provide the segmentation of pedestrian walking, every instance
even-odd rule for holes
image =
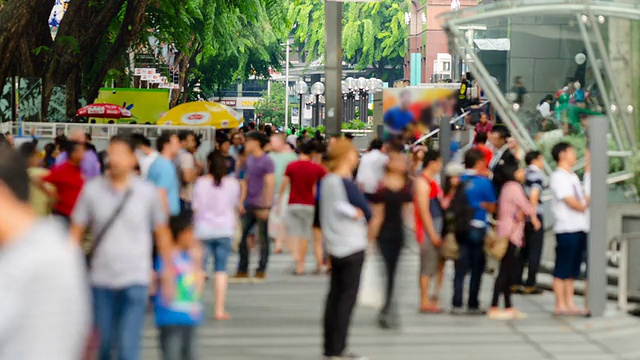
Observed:
[[[48,175],[44,176],[38,184],[39,188],[55,200],[52,213],[68,225],[72,212],[85,181],[81,169],[81,165],[86,153],[84,144],[73,141],[68,141],[66,146],[65,153],[68,154],[67,160],[53,168]],[[53,192],[47,184],[51,185],[56,189]]]
[[[149,170],[151,166],[160,154],[156,150],[152,148],[150,140],[142,134],[138,133],[132,134],[132,138],[136,146],[136,154],[140,171],[140,176],[145,179],[148,177]]]
[[[584,189],[578,177],[572,170],[577,161],[575,150],[569,143],[561,142],[552,147],[552,155],[557,164],[557,168],[550,178],[550,188],[553,195],[552,208],[555,220],[554,229],[556,236],[556,256],[554,272],[553,289],[556,296],[556,303],[554,314],[559,316],[568,315],[585,315],[589,313],[586,309],[580,309],[576,306],[574,298],[574,280],[580,277],[584,253],[586,248],[588,224],[587,215],[590,202],[590,198],[584,193]]]
[[[29,205],[29,179],[25,159],[7,145],[0,145],[0,238],[0,283],[3,288],[0,305],[0,359],[39,360],[43,359],[58,360],[80,359],[86,343],[90,322],[90,306],[83,261],[79,249],[70,243],[65,229],[58,222],[45,218],[38,219],[37,215]]]
[[[240,186],[238,180],[227,172],[226,158],[220,152],[212,152],[208,157],[209,174],[201,177],[195,182],[193,208],[195,215],[194,221],[195,225],[195,235],[202,243],[214,261],[214,302],[215,306],[214,319],[219,320],[227,320],[231,317],[225,310],[225,303],[228,279],[227,274],[227,264],[232,245],[232,239],[235,235],[237,218],[236,213],[240,205]]]
[[[50,172],[47,168],[42,167],[42,157],[37,148],[37,142],[35,141],[23,143],[20,147],[19,151],[23,158],[27,160],[30,189],[29,187],[29,202],[36,214],[41,217],[50,215],[52,208],[53,200],[48,194],[55,192],[55,188],[49,184],[44,185],[50,187],[47,191],[43,191],[38,184],[39,179],[46,177]]]
[[[160,154],[150,166],[147,179],[158,188],[163,205],[163,207],[169,215],[177,215],[181,212],[180,199],[180,183],[174,160],[180,150],[180,142],[177,135],[170,133],[162,133],[157,140],[157,149]]]
[[[532,218],[527,220],[525,227],[524,242],[524,246],[521,251],[518,261],[518,266],[516,272],[516,287],[511,290],[525,294],[539,294],[543,292],[537,285],[537,275],[539,271],[542,253],[544,239],[543,218],[544,209],[540,199],[544,186],[545,180],[543,170],[544,162],[544,158],[540,152],[536,151],[532,151],[526,154],[525,159],[527,165],[525,179],[525,191],[532,206],[536,208],[536,217],[542,225],[537,231],[533,225]],[[526,282],[523,280],[523,276],[525,263],[528,270]]]
[[[386,273],[386,281],[385,301],[378,318],[378,324],[382,329],[398,328],[398,315],[396,303],[394,298],[395,282],[400,255],[405,243],[404,216],[407,212],[407,208],[413,200],[413,193],[412,184],[409,178],[409,168],[408,159],[401,149],[393,149],[388,152],[388,162],[386,168],[386,173],[379,183],[378,190],[368,199],[373,203],[370,239],[376,241],[384,262]]]
[[[506,181],[506,176],[502,169],[509,169],[519,164],[515,156],[511,151],[509,141],[510,134],[507,128],[503,125],[493,127],[490,133],[489,140],[494,149],[493,156],[488,168],[493,174],[492,182],[494,187],[494,192],[497,196]]]
[[[385,173],[385,169],[388,159],[387,155],[383,151],[384,144],[381,140],[375,139],[370,143],[368,152],[362,155],[359,164],[357,172],[356,181],[367,198],[376,192],[380,181]]]
[[[313,238],[313,225],[315,201],[314,192],[319,181],[326,175],[327,171],[321,166],[311,161],[315,149],[314,142],[308,141],[301,144],[299,159],[289,164],[286,168],[278,197],[278,204],[287,200],[286,216],[287,234],[294,250],[294,258],[296,262],[294,275],[304,275],[304,268],[308,247],[308,242]],[[322,274],[322,253],[318,254],[318,250],[316,247],[316,269],[314,274]],[[280,204],[278,212],[282,213],[285,211]],[[287,189],[290,188],[290,193],[287,197]]]
[[[79,245],[84,238],[85,232],[90,229],[93,236],[89,259],[90,281],[93,297],[93,315],[100,342],[98,360],[110,360],[115,350],[119,359],[128,360],[139,360],[140,343],[152,272],[152,237],[165,264],[170,264],[171,233],[168,224],[168,217],[155,186],[134,175],[134,169],[137,162],[134,143],[127,138],[116,136],[111,139],[107,149],[111,169],[107,176],[96,178],[86,184],[78,200],[72,216],[71,236]],[[160,276],[165,294],[160,295],[170,298],[174,290],[172,269],[168,267]]]
[[[362,268],[368,242],[367,223],[371,217],[370,206],[355,183],[351,180],[352,174],[358,163],[358,152],[351,142],[341,138],[330,147],[328,155],[329,166],[331,173],[324,177],[320,186],[320,221],[332,267],[329,292],[327,298],[324,319],[324,354],[327,359],[364,359],[346,352],[348,331],[359,288]]]
[[[162,354],[162,360],[193,360],[197,359],[196,336],[196,329],[203,319],[203,307],[201,297],[204,285],[204,269],[197,264],[202,264],[202,259],[194,259],[201,254],[200,247],[195,238],[191,213],[187,211],[177,216],[172,216],[169,221],[173,241],[169,248],[169,256],[171,263],[164,263],[162,258],[158,259],[155,270],[160,274],[167,269],[175,270],[174,290],[169,297],[161,295],[166,291],[161,283],[157,286],[159,295],[155,296],[154,312],[156,324],[159,330],[159,341]]]
[[[504,169],[507,181],[504,185],[499,198],[497,235],[509,241],[508,247],[500,263],[499,272],[495,281],[491,306],[488,315],[490,319],[499,320],[524,319],[527,315],[513,308],[511,300],[511,288],[513,284],[514,274],[517,270],[519,254],[524,244],[523,240],[525,223],[527,217],[531,218],[531,222],[534,230],[540,229],[541,224],[536,216],[536,208],[532,206],[522,187],[525,180],[525,170],[515,167]],[[504,311],[499,308],[499,301],[501,294],[504,298]]]
[[[257,224],[260,249],[260,261],[254,277],[254,281],[264,281],[269,258],[270,246],[268,238],[268,218],[273,199],[275,178],[274,173],[274,164],[264,150],[269,140],[265,135],[258,132],[252,132],[247,134],[245,149],[248,155],[245,166],[246,190],[241,196],[241,213],[243,213],[243,229],[242,236],[239,246],[239,252],[240,258],[237,271],[233,281],[245,281],[249,279],[249,248],[247,239],[252,228]]]
[[[423,171],[416,180],[415,189],[415,198],[414,203],[416,219],[416,236],[420,246],[420,274],[419,278],[420,294],[420,306],[419,311],[425,313],[439,313],[443,311],[439,305],[439,296],[441,283],[437,281],[441,276],[444,266],[444,260],[440,254],[441,238],[444,222],[443,212],[441,202],[442,190],[435,178],[440,172],[442,168],[442,160],[438,151],[430,150],[425,155],[423,163]],[[434,296],[430,298],[429,291],[433,280],[434,286]]]
[[[464,282],[466,276],[470,271],[470,281],[467,313],[471,315],[480,315],[484,313],[480,306],[478,297],[480,289],[482,276],[486,262],[483,246],[488,226],[487,219],[489,213],[495,212],[496,206],[496,197],[493,186],[487,178],[478,173],[487,167],[483,153],[472,148],[465,155],[465,173],[461,178],[462,183],[451,203],[450,211],[455,214],[456,224],[456,236],[459,246],[459,257],[455,264],[454,287],[454,293],[452,301],[452,314],[462,314]]]
[[[285,141],[284,135],[280,134],[276,134],[271,136],[270,140],[271,148],[269,155],[274,164],[274,206],[270,214],[269,225],[271,229],[269,229],[269,235],[275,239],[275,248],[274,253],[281,253],[283,244],[287,234],[284,221],[284,214],[287,209],[289,194],[289,186],[286,187],[283,196],[279,196],[279,191],[281,187],[287,166],[298,159],[296,154]]]
[[[180,149],[177,155],[174,159],[175,165],[178,171],[178,175],[180,182],[180,211],[187,211],[191,210],[192,193],[193,189],[193,184],[199,175],[197,167],[197,163],[194,154],[197,148],[198,142],[195,132],[191,131],[181,131],[178,135],[180,142]]]
[[[97,176],[101,175],[101,168],[100,161],[96,152],[94,151],[87,151],[85,156],[82,160],[80,167],[85,180],[89,180]],[[62,164],[68,160],[69,156],[66,146],[66,140],[63,136],[61,139],[56,138],[57,142],[59,142],[61,151],[56,158],[56,165]],[[89,141],[85,133],[80,129],[76,129],[71,135],[68,140],[83,145],[87,150],[87,144]]]

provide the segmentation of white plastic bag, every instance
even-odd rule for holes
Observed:
[[[382,307],[384,303],[384,277],[381,270],[383,265],[378,261],[378,256],[376,252],[369,250],[365,259],[361,276],[361,280],[358,297],[358,305],[363,306],[372,307],[377,309]]]

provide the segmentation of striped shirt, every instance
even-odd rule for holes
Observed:
[[[526,170],[525,181],[525,187],[524,185],[526,195],[530,198],[532,190],[535,189],[539,190],[540,192],[544,191],[545,187],[545,180],[544,175],[541,169],[534,165],[529,165]],[[537,214],[543,214],[544,209],[540,200],[537,207]]]

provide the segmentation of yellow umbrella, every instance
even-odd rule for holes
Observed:
[[[197,101],[179,105],[171,109],[160,118],[157,122],[158,125],[196,126],[212,126],[218,129],[228,129],[238,127],[243,121],[242,116],[233,109],[223,104],[211,102]]]

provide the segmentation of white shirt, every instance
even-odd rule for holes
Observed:
[[[537,109],[541,116],[546,117],[550,117],[551,115],[551,108],[549,103],[545,101],[537,106]]]
[[[591,196],[591,176],[590,172],[586,172],[584,175],[583,183],[585,195],[589,197]],[[590,225],[591,227],[590,218],[590,208],[585,211],[585,215],[587,223],[587,231],[590,231]]]
[[[555,218],[554,231],[556,234],[580,232],[585,232],[589,230],[587,217],[586,213],[577,211],[569,207],[564,200],[570,197],[574,198],[581,203],[586,204],[586,198],[583,186],[575,173],[566,171],[562,169],[558,169],[551,175],[550,182],[550,188],[553,195],[552,206],[552,210]]]
[[[139,151],[136,152],[136,153],[140,170],[141,177],[146,179],[150,168],[152,164],[160,154],[158,152],[154,151],[147,155]]]
[[[296,146],[298,136],[294,134],[287,136],[286,141],[289,144],[293,145],[295,148]]]
[[[372,194],[376,192],[379,182],[383,178],[385,171],[385,167],[388,161],[388,156],[379,150],[372,150],[363,155],[361,158],[356,178],[356,181],[366,194]]]
[[[54,220],[44,219],[36,222],[29,230],[0,249],[0,287],[2,291],[0,298],[0,359],[41,360],[61,360],[80,359],[86,344],[86,336],[90,326],[90,303],[84,259],[77,246],[71,244],[65,229]]]

